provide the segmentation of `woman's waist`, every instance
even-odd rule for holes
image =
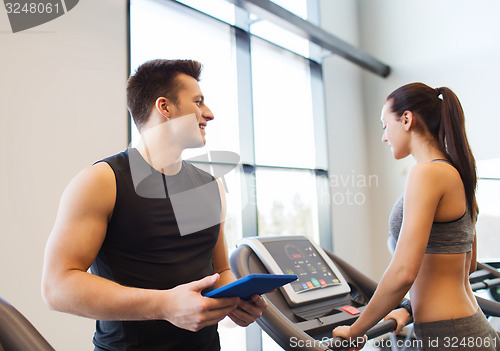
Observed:
[[[460,318],[466,317],[475,313],[478,307],[476,302],[471,300],[462,279],[462,282],[436,282],[429,284],[423,284],[419,282],[412,287],[410,295],[414,316],[415,322],[420,323]]]

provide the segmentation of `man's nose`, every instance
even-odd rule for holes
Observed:
[[[201,116],[207,120],[212,120],[214,119],[214,115],[210,109],[209,110],[208,106],[205,106],[205,108]]]

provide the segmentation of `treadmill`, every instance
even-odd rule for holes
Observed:
[[[279,345],[287,351],[340,351],[349,347],[348,341],[338,338],[332,338],[331,330],[340,325],[350,325],[358,318],[376,289],[378,283],[362,273],[345,261],[332,253],[324,250],[305,236],[264,236],[243,238],[230,258],[231,269],[238,278],[254,273],[297,274],[299,279],[263,296],[269,305],[257,322],[262,329]],[[395,330],[397,323],[393,320],[388,320],[377,324],[365,334],[371,339]],[[486,315],[500,316],[500,303],[477,297],[479,303]]]

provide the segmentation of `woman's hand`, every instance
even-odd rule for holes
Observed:
[[[409,323],[412,317],[411,316],[406,309],[402,308],[400,308],[392,311],[383,319],[385,320],[392,319],[396,320],[397,324],[396,330],[392,332],[397,335],[401,332],[402,328]]]
[[[367,340],[367,336],[365,335],[361,336],[357,335],[352,335],[350,326],[340,326],[335,328],[332,332],[333,337],[339,337],[345,340],[338,343],[340,347],[349,347],[346,351],[355,351],[359,350],[363,348]]]

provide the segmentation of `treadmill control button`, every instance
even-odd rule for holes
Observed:
[[[360,314],[360,311],[356,308],[352,306],[344,306],[340,308],[340,309],[352,315],[356,315]]]

